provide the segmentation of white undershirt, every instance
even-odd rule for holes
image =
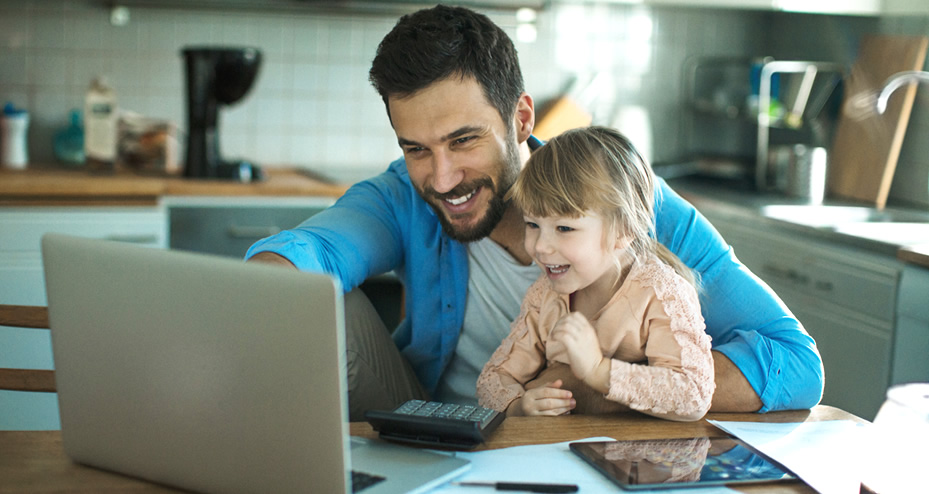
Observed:
[[[540,275],[539,268],[532,264],[524,267],[504,249],[488,237],[478,241],[467,244],[469,265],[469,280],[463,326],[455,352],[448,367],[440,379],[434,398],[440,401],[467,404],[477,404],[476,391],[476,381],[485,363],[510,331],[510,326],[519,314],[522,301],[527,289]]]

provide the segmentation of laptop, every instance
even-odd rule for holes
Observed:
[[[42,238],[42,247],[64,452],[75,462],[194,491],[231,493],[250,492],[351,492],[351,470],[384,478],[362,493],[425,492],[467,471],[469,462],[446,454],[349,436],[344,357],[344,315],[341,290],[330,276],[297,272],[220,257],[49,234]]]

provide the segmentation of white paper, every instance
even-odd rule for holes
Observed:
[[[470,460],[473,464],[469,471],[454,481],[458,482],[471,481],[494,482],[522,482],[572,484],[578,485],[580,494],[590,494],[606,492],[618,492],[619,488],[599,472],[569,450],[569,442],[604,441],[615,440],[607,437],[593,437],[589,438],[552,444],[523,446],[475,452],[457,452],[456,456]],[[683,494],[730,494],[736,491],[723,487],[704,487],[700,488],[635,491],[640,493]],[[434,493],[451,494],[477,494],[483,492],[495,492],[488,488],[458,486],[449,484],[434,490]]]
[[[861,439],[865,430],[862,424],[853,421],[843,420],[791,423],[740,422],[709,420],[712,424],[744,441],[793,472],[811,487],[822,494],[858,494],[860,490],[862,467]]]

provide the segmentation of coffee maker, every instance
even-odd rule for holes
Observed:
[[[186,47],[181,50],[186,62],[188,128],[186,156],[184,168],[184,177],[235,180],[246,182],[259,180],[263,177],[260,168],[250,162],[238,160],[228,161],[221,158],[218,127],[220,106],[234,104],[245,96],[254,82],[262,60],[261,52],[257,48],[205,47]]]

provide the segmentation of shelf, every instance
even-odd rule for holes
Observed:
[[[793,100],[785,103],[783,116],[773,119],[767,111],[758,111],[758,127],[755,179],[758,190],[771,190],[769,182],[769,163],[770,129],[775,128],[786,128],[799,130],[807,123],[807,119],[812,120],[817,118],[845,70],[844,66],[838,63],[806,61],[769,61],[762,66],[760,73],[758,107],[762,109],[771,107],[773,101],[781,100],[780,95],[772,96],[772,88],[775,75],[784,74],[803,74]],[[830,78],[819,86],[820,90],[813,99],[815,85],[822,74],[826,74]]]
[[[757,125],[759,121],[757,112],[750,112],[748,109],[731,106],[724,108],[719,108],[715,106],[713,102],[705,100],[698,100],[690,103],[689,108],[693,113],[712,118],[716,118],[725,120],[740,121],[753,125]],[[766,126],[773,128],[789,130],[802,130],[801,128],[788,125],[784,115],[772,119],[769,115]]]
[[[815,147],[824,145],[830,122],[822,120],[821,116],[844,72],[843,65],[829,62],[803,61],[777,61],[771,57],[691,57],[685,62],[683,87],[687,116],[684,120],[683,137],[689,153],[731,156],[754,155],[751,175],[758,190],[769,190],[768,149],[774,145],[804,144]]]

